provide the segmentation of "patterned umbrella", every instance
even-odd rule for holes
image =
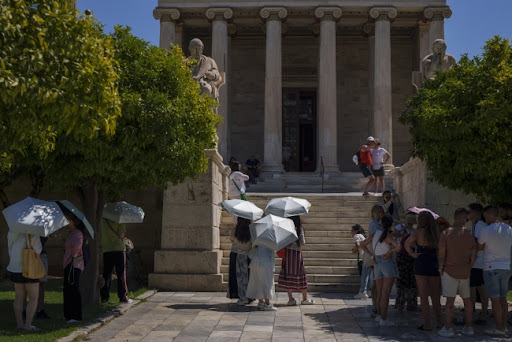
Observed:
[[[142,208],[132,205],[124,201],[120,202],[109,203],[105,204],[102,217],[110,220],[117,223],[142,223],[144,219],[145,214]]]
[[[290,219],[285,218],[272,215],[269,215],[255,222],[250,225],[250,230],[252,243],[256,245],[260,245],[276,251],[285,247],[297,240],[298,238],[295,228],[294,222]]]

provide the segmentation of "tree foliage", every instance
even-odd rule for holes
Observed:
[[[413,155],[426,161],[431,179],[448,188],[474,194],[486,200],[496,203],[511,202],[512,196],[512,46],[510,41],[496,36],[488,41],[484,47],[482,57],[468,58],[466,54],[451,71],[439,72],[433,80],[427,80],[417,94],[413,95],[407,103],[408,109],[399,117],[402,123],[409,124],[414,146]]]
[[[24,158],[24,162],[45,158],[55,147],[57,136],[66,135],[81,143],[102,134],[110,135],[114,133],[116,120],[120,113],[120,105],[116,82],[118,77],[111,38],[105,36],[97,21],[70,8],[68,0],[0,0],[0,92],[0,171],[7,173]]]

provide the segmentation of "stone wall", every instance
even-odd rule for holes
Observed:
[[[469,204],[476,201],[475,196],[463,194],[462,192],[451,190],[427,179],[428,173],[426,163],[417,158],[411,158],[408,162],[403,165],[392,170],[389,175],[393,178],[393,186],[401,198],[402,205],[406,208],[413,206],[426,207],[434,211],[434,212],[452,222],[454,210],[460,207],[465,207]]]
[[[180,291],[220,291],[222,287],[222,277],[220,270],[222,255],[220,248],[220,235],[221,209],[218,204],[227,198],[228,176],[230,172],[229,168],[222,163],[222,159],[216,150],[205,150],[209,161],[208,172],[193,180],[174,186],[170,185],[164,193],[162,221],[162,232],[160,249],[154,253],[154,273],[149,274],[149,286],[160,289]]]

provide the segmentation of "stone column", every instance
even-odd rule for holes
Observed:
[[[206,11],[206,16],[212,23],[212,51],[211,56],[216,62],[220,73],[223,78],[224,85],[219,90],[219,101],[218,114],[222,116],[224,122],[218,127],[217,132],[219,141],[218,146],[219,153],[223,158],[225,160],[229,160],[229,153],[230,155],[228,139],[229,132],[228,121],[228,89],[227,85],[226,72],[228,69],[229,58],[228,53],[228,20],[232,19],[233,15],[233,11],[229,8],[211,8]]]
[[[418,23],[418,39],[419,59],[420,63],[422,59],[427,55],[431,53],[432,46],[429,46],[430,43],[429,24],[428,22],[425,23],[424,21],[420,20]]]
[[[380,140],[382,146],[393,156],[392,123],[392,95],[391,72],[391,41],[390,32],[391,20],[397,16],[397,10],[391,7],[375,7],[370,10],[370,15],[375,21],[375,48],[374,87],[374,96],[373,107],[374,111],[373,122],[373,135]],[[389,163],[392,163],[390,159]]]
[[[172,8],[156,8],[153,13],[154,18],[160,21],[160,34],[159,47],[163,49],[169,49],[171,46],[171,44],[176,44],[176,27],[177,23],[180,18],[180,13],[178,9]]]
[[[368,23],[363,26],[363,35],[368,37],[369,60],[368,71],[368,131],[368,135],[373,134],[373,116],[374,112],[373,108],[374,94],[374,86],[375,64],[375,25],[371,23]]]
[[[342,17],[342,12],[340,8],[334,7],[320,7],[315,10],[315,18],[320,21],[320,47],[319,56],[318,79],[319,84],[318,93],[318,152],[317,172],[321,169],[321,160],[323,159],[324,168],[326,173],[332,173],[339,172],[339,167],[337,161],[337,107],[336,92],[337,88],[336,77],[336,22]]]
[[[265,7],[260,12],[260,16],[266,23],[266,53],[265,76],[265,100],[264,135],[264,157],[263,170],[276,176],[283,172],[282,155],[282,36],[282,22],[287,16],[287,10],[282,7]]]
[[[444,18],[450,18],[452,14],[451,8],[447,7],[429,7],[424,10],[424,17],[428,20],[430,25],[429,32],[429,53],[431,53],[433,42],[437,39],[444,39]]]

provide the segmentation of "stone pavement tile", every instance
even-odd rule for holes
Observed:
[[[153,330],[147,334],[145,338],[166,338],[171,339],[179,335],[181,333],[178,331],[157,331]]]
[[[116,333],[115,338],[125,338],[138,337],[142,338],[146,336],[152,329],[152,328],[146,325],[134,324],[121,331],[117,334]]]
[[[207,324],[191,322],[186,328],[182,330],[182,332],[187,333],[193,332],[196,333],[205,334],[209,335],[214,329],[215,328],[215,324]]]
[[[161,323],[161,325],[171,325],[182,326],[184,327],[188,325],[195,318],[191,316],[188,317],[179,315],[173,315]]]
[[[187,301],[190,303],[203,303],[212,299],[214,298],[212,297],[203,297],[193,296]]]
[[[304,339],[303,337],[299,338],[280,337],[279,337],[273,337],[271,341],[274,342],[291,342],[304,341]]]
[[[296,329],[292,331],[290,330],[286,331],[278,330],[274,329],[273,336],[273,338],[280,337],[286,338],[303,339],[304,335],[301,328],[300,330]]]
[[[272,340],[272,332],[266,332],[262,331],[258,332],[250,331],[245,332],[245,330],[242,334],[240,338],[240,342],[271,342]]]
[[[273,325],[252,325],[246,324],[244,327],[244,332],[248,331],[257,332],[272,332],[273,330]]]
[[[139,337],[136,336],[132,337],[115,337],[108,340],[108,342],[137,342],[141,341],[142,337]]]
[[[238,320],[233,317],[227,317],[227,319],[224,315],[219,321],[217,325],[217,326],[221,326],[240,325],[245,325],[247,320],[247,317],[243,317],[239,319]]]
[[[245,324],[240,324],[236,325],[235,324],[231,325],[217,325],[214,330],[215,331],[243,331]]]
[[[190,332],[186,333],[183,332],[173,339],[173,342],[203,342],[207,340],[209,335],[210,334],[203,334]]]
[[[213,331],[210,335],[210,337],[223,337],[236,338],[240,338],[242,331],[238,331],[234,330],[232,331]]]

